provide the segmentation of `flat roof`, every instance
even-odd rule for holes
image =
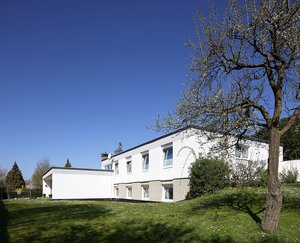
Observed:
[[[130,151],[138,148],[143,146],[154,142],[164,138],[180,132],[193,128],[197,128],[195,127],[189,126],[191,127],[182,128],[172,132],[166,134],[156,138],[148,141],[144,143],[138,145],[134,147],[133,147],[121,152],[121,153],[116,154],[112,155],[111,159],[112,158],[115,157]]]
[[[132,150],[136,149],[145,145],[152,143],[156,141],[164,138],[189,129],[194,129],[199,130],[205,132],[213,132],[214,134],[214,131],[212,131],[206,130],[194,125],[191,125],[184,128],[179,129],[161,136],[138,145],[134,147],[128,149],[117,154],[112,155],[111,158],[115,157],[128,152]],[[266,140],[254,137],[248,137],[246,136],[241,139],[247,140],[264,143],[268,144],[268,140],[267,142]],[[106,159],[101,162],[108,160]],[[233,135],[228,135],[231,136],[235,136]],[[215,133],[217,133],[216,131]]]
[[[44,173],[43,176],[47,174],[47,173],[53,169],[57,169],[70,170],[86,171],[104,171],[113,172],[113,170],[99,169],[82,168],[66,167],[52,167],[48,170],[46,170],[48,171]]]

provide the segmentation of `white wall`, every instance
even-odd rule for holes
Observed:
[[[52,199],[85,199],[108,198],[112,198],[112,172],[108,171],[79,170],[69,169],[60,169],[54,168],[48,174],[43,177],[45,178],[50,175],[52,176]]]
[[[52,194],[52,189],[51,191],[52,186],[52,182],[43,180],[43,195],[44,193],[46,197],[49,197],[50,194]]]
[[[286,170],[290,170],[294,168],[298,170],[298,174],[297,181],[300,181],[300,160],[291,160],[287,161],[282,161],[279,165],[279,172],[281,172],[285,169]]]
[[[165,180],[171,180],[179,178],[187,178],[189,175],[189,169],[191,165],[199,155],[200,153],[204,155],[209,153],[212,143],[207,141],[203,135],[199,134],[195,134],[194,130],[188,130],[175,134],[174,134],[141,146],[119,155],[115,156],[110,160],[106,160],[102,162],[102,167],[113,162],[113,170],[115,170],[115,162],[118,162],[119,166],[119,173],[117,176],[114,171],[113,182],[116,184],[121,183],[144,182],[158,180],[164,181]],[[245,140],[243,144],[250,146],[249,151],[249,160],[257,160],[267,162],[268,154],[268,144],[249,140]],[[163,167],[163,146],[171,143],[173,146],[173,166],[169,167]],[[142,153],[147,152],[149,153],[149,171],[142,171]],[[132,165],[132,173],[127,175],[127,163],[128,157],[131,157]],[[234,147],[231,152],[231,156],[230,158],[233,163],[236,161]],[[282,153],[281,157],[280,161],[282,161]]]
[[[191,136],[191,132],[181,132],[180,134],[176,134],[157,140],[153,142],[129,151],[123,154],[113,157],[113,170],[115,170],[115,162],[118,162],[119,166],[119,175],[114,175],[114,183],[123,183],[140,182],[156,180],[169,180],[176,178],[188,177],[188,169],[190,165],[195,159],[192,150],[199,151],[199,145],[196,141],[195,136]],[[173,166],[169,167],[163,167],[163,146],[167,144],[172,144],[173,148]],[[142,153],[147,152],[149,153],[149,171],[142,171],[143,160],[142,162]],[[127,157],[131,156],[132,166],[132,173],[127,175]],[[102,162],[103,166],[112,162],[107,160]]]

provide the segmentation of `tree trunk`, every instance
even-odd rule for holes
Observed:
[[[262,231],[269,233],[273,233],[277,228],[278,223],[282,204],[282,195],[278,175],[279,156],[280,138],[280,134],[277,128],[271,128],[269,132],[270,135],[269,146],[268,173],[268,191],[266,201],[265,210],[263,214],[262,222],[261,223],[261,227]]]

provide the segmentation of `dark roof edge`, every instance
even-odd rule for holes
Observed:
[[[195,129],[200,129],[196,127],[198,126],[187,126],[187,127],[179,129],[174,131],[161,136],[146,142],[131,148],[124,151],[118,154],[114,155],[113,154],[111,158],[115,157],[130,151],[138,148],[143,146],[154,142],[164,138],[186,130],[194,128]]]
[[[47,173],[53,169],[57,169],[70,170],[76,170],[91,171],[102,171],[113,172],[113,170],[98,169],[82,168],[65,167],[64,167],[52,167],[48,170],[46,170],[48,171],[44,173],[43,176],[47,174]]]
[[[120,155],[148,144],[152,143],[156,141],[164,138],[189,129],[195,129],[204,131],[209,132],[215,132],[213,131],[206,130],[204,129],[199,127],[199,126],[194,125],[190,125],[184,128],[181,128],[172,132],[166,134],[151,140],[136,146],[128,149],[118,154],[112,156],[111,158],[113,158]],[[254,137],[249,137],[247,136],[242,139],[258,142],[264,143],[268,144],[268,141],[263,139],[261,139]],[[233,134],[232,136],[234,136]]]

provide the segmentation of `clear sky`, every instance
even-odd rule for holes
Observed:
[[[184,46],[185,41],[194,35],[193,17],[199,5],[205,7],[208,1],[186,0],[87,0],[25,0],[14,1],[0,1],[0,160],[0,168],[10,169],[16,160],[25,179],[30,179],[37,162],[44,157],[49,158],[52,166],[64,166],[68,157],[73,167],[100,168],[100,152],[113,152],[120,140],[124,144],[124,150],[161,135],[146,128],[153,124],[158,114],[165,114],[174,108],[181,94],[188,69],[190,50]]]

